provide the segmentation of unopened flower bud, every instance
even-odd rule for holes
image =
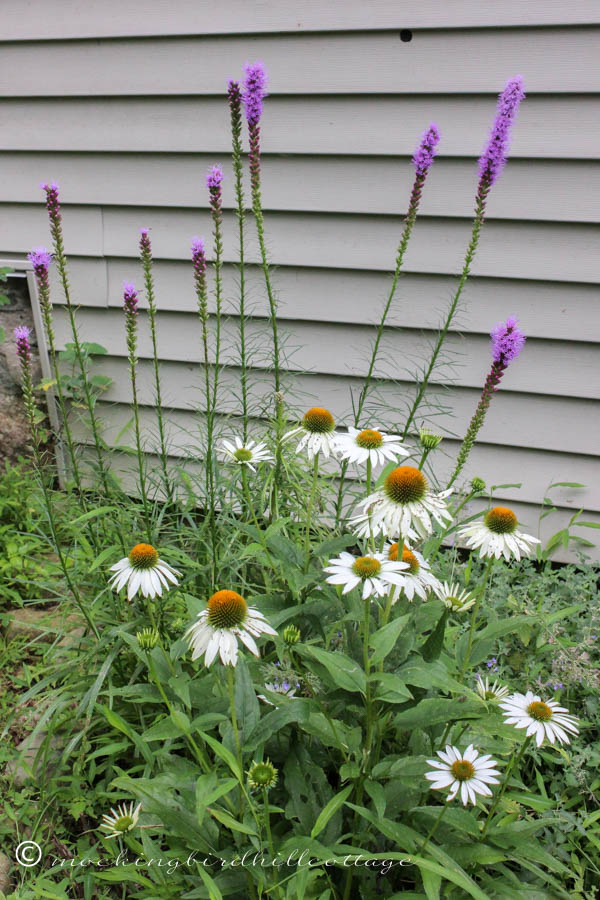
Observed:
[[[136,636],[140,649],[147,651],[154,649],[158,643],[159,637],[158,631],[153,628],[144,628],[141,632],[137,632]]]
[[[294,625],[288,625],[283,631],[283,639],[287,644],[292,645],[298,643],[301,637],[301,633],[299,629]]]
[[[274,787],[277,781],[277,777],[278,771],[268,759],[262,762],[253,763],[248,773],[248,778],[249,782],[252,787],[258,787],[268,789]]]
[[[419,433],[419,437],[421,445],[425,450],[431,451],[437,448],[443,439],[441,435],[436,434],[427,429],[420,429]]]
[[[486,484],[484,480],[478,477],[474,477],[470,483],[471,491],[474,493],[480,493],[486,490]]]

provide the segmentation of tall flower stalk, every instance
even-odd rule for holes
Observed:
[[[248,399],[245,321],[245,300],[246,296],[245,275],[245,204],[243,188],[242,139],[242,93],[238,82],[231,80],[228,85],[228,100],[230,109],[232,138],[232,161],[234,174],[236,207],[236,215],[238,222],[238,230],[239,242],[238,247],[239,261],[238,265],[239,281],[239,332],[241,377],[240,375],[242,411],[242,434],[245,443],[248,433]]]
[[[54,250],[54,255],[62,286],[73,339],[74,350],[82,381],[84,395],[97,458],[99,476],[105,496],[109,495],[108,479],[103,457],[99,425],[94,411],[94,400],[88,376],[83,348],[79,339],[75,315],[75,310],[72,303],[62,228],[62,217],[60,209],[59,186],[54,183],[41,185],[46,194],[46,207],[49,215],[50,227]]]
[[[204,365],[206,420],[205,465],[205,510],[209,523],[212,549],[211,558],[211,583],[214,588],[216,573],[215,561],[216,543],[215,502],[215,487],[213,463],[214,457],[214,416],[213,395],[211,384],[208,336],[208,292],[206,274],[207,265],[205,247],[202,239],[197,237],[192,240],[191,248],[194,273],[194,280],[197,299],[198,313],[201,323]]]
[[[469,425],[458,455],[455,468],[447,487],[452,485],[460,473],[466,462],[482,426],[493,395],[498,390],[502,378],[511,361],[517,358],[521,352],[526,339],[524,335],[517,326],[517,319],[511,316],[505,322],[496,326],[491,333],[492,366],[486,379],[479,403]]]
[[[39,477],[47,516],[53,543],[63,575],[71,592],[75,602],[90,628],[98,639],[99,634],[91,616],[90,612],[83,600],[71,576],[62,547],[58,538],[56,523],[50,485],[47,478],[48,466],[42,455],[42,440],[38,424],[38,410],[35,401],[31,368],[31,355],[30,338],[31,330],[25,326],[19,326],[14,331],[16,350],[20,365],[23,397],[26,415],[32,438],[35,463]]]
[[[63,391],[58,362],[52,318],[52,306],[50,294],[49,269],[52,258],[50,253],[43,246],[34,249],[28,255],[28,259],[32,264],[37,286],[39,302],[48,347],[50,362],[55,383],[55,392],[61,416],[61,426],[58,438],[60,442],[65,442],[68,450],[71,471],[76,490],[79,495],[84,511],[86,511],[82,488],[78,462],[67,412],[67,407]]]
[[[255,219],[262,266],[269,306],[273,349],[272,358],[275,397],[276,459],[274,469],[271,514],[274,518],[277,511],[277,498],[282,462],[280,444],[284,425],[281,386],[281,359],[277,318],[277,304],[271,281],[270,268],[267,255],[261,195],[261,165],[260,124],[263,108],[263,101],[266,96],[266,71],[261,61],[246,65],[243,96],[242,96],[248,128],[249,140],[249,163],[253,214]]]
[[[144,511],[145,529],[147,534],[148,542],[152,543],[152,532],[151,517],[145,482],[145,456],[142,448],[137,387],[137,332],[138,310],[138,293],[134,284],[125,282],[123,286],[123,307],[125,314],[126,337],[132,394],[132,405],[134,417],[134,423],[140,492]]]
[[[504,90],[499,96],[496,115],[489,139],[479,161],[479,178],[475,201],[475,215],[471,235],[458,285],[417,392],[407,419],[402,437],[406,437],[424,396],[448,332],[452,323],[477,250],[486,212],[486,205],[489,192],[505,165],[507,156],[510,130],[520,103],[524,96],[522,76],[517,76],[508,82]]]
[[[141,228],[139,245],[140,255],[143,270],[145,291],[148,304],[148,318],[152,342],[155,396],[155,406],[156,410],[160,445],[159,454],[163,482],[166,496],[170,503],[173,499],[173,491],[168,471],[168,457],[162,403],[159,362],[157,346],[156,319],[157,308],[152,267],[153,263],[151,242],[148,228]]]
[[[415,167],[415,177],[412,188],[406,217],[397,253],[394,272],[388,295],[378,327],[371,355],[368,371],[355,408],[354,426],[359,427],[364,406],[370,390],[381,341],[391,306],[395,296],[405,254],[417,216],[423,189],[427,176],[432,166],[441,134],[435,123],[431,123],[421,140],[412,160]],[[341,471],[336,508],[336,521],[340,521],[345,478],[349,462],[344,462]]]
[[[222,235],[223,224],[222,205],[222,187],[223,173],[220,167],[215,165],[209,171],[206,177],[206,182],[209,193],[209,200],[213,225],[214,255],[215,297],[216,302],[215,325],[215,358],[213,380],[213,396],[212,403],[213,413],[216,413],[218,402],[218,385],[219,377],[223,290],[222,285],[223,246]]]

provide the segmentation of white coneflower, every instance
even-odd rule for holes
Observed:
[[[335,433],[335,422],[331,413],[325,408],[315,407],[308,410],[304,416],[300,426],[291,430],[284,435],[284,440],[302,433],[303,435],[296,448],[298,454],[306,452],[308,459],[313,459],[317,453],[321,453],[327,458],[335,451],[337,437]]]
[[[117,808],[111,808],[111,814],[104,814],[102,817],[103,821],[99,828],[107,833],[106,835],[107,839],[122,836],[126,833],[134,829],[137,825],[142,804],[134,808],[134,802],[129,803],[117,804]]]
[[[237,436],[233,438],[233,443],[226,439],[222,439],[222,448],[221,452],[227,460],[241,466],[246,466],[254,472],[256,472],[255,465],[262,462],[271,462],[275,459],[268,451],[265,443],[258,443],[253,440],[249,439],[244,442],[241,437]]]
[[[150,544],[141,543],[134,546],[130,553],[109,569],[115,573],[110,579],[109,586],[118,592],[127,584],[127,590],[128,600],[132,600],[139,589],[143,596],[152,598],[163,595],[163,590],[169,590],[169,581],[175,585],[179,584],[175,576],[181,577],[181,573],[174,569],[159,557],[157,550]]]
[[[513,511],[506,507],[498,506],[489,510],[480,521],[470,523],[459,530],[459,537],[466,540],[466,546],[471,549],[480,548],[479,557],[494,557],[498,559],[502,554],[508,562],[512,557],[518,560],[523,556],[528,556],[533,549],[534,545],[540,543],[538,539],[517,530],[518,520]]]
[[[429,536],[433,530],[432,518],[443,526],[452,519],[444,501],[450,495],[451,489],[436,494],[430,491],[426,478],[420,470],[411,466],[401,466],[394,469],[386,478],[382,488],[369,496],[358,504],[364,511],[351,520],[357,534],[362,537],[368,537],[372,531],[374,535],[383,534],[392,539],[401,538],[404,542]]]
[[[450,584],[445,582],[436,589],[437,597],[451,610],[455,612],[464,612],[475,604],[476,600],[476,594],[465,589],[461,590],[459,585],[455,583]]]
[[[427,562],[420,552],[403,547],[400,553],[400,561],[408,567],[401,573],[399,584],[406,597],[411,602],[414,598],[415,594],[423,600],[427,599],[427,595],[430,590],[438,591],[440,584],[438,579],[433,575]],[[390,561],[399,561],[399,542],[385,545],[384,552]],[[399,591],[397,591],[394,602],[399,595]]]
[[[484,679],[478,674],[476,686],[477,691],[484,701],[498,701],[508,696],[510,692],[508,688],[500,685],[497,680],[490,685],[488,677]]]
[[[218,653],[223,664],[235,666],[238,658],[238,638],[255,656],[259,657],[259,651],[254,639],[262,634],[274,635],[278,634],[265,620],[263,614],[257,609],[249,606],[241,595],[231,590],[220,590],[211,596],[205,609],[198,614],[197,619],[185,633],[194,660],[203,655],[206,666],[210,666]]]
[[[568,713],[567,709],[558,705],[557,701],[552,700],[544,701],[532,692],[528,690],[525,694],[515,693],[499,705],[505,711],[505,723],[514,725],[519,729],[526,728],[526,736],[535,735],[537,746],[541,746],[545,737],[552,743],[570,743],[568,732],[578,735],[577,719]]]
[[[367,429],[361,430],[348,426],[348,433],[339,433],[336,438],[336,447],[341,459],[347,459],[351,462],[359,464],[366,463],[369,459],[373,466],[385,465],[386,461],[395,460],[399,456],[409,456],[409,451],[402,445],[400,436],[387,434],[376,429]]]
[[[492,792],[486,785],[499,783],[497,776],[501,774],[495,767],[498,763],[488,755],[480,756],[471,744],[463,753],[456,747],[447,744],[445,751],[438,751],[437,755],[443,762],[431,758],[426,761],[436,770],[425,774],[425,778],[431,782],[432,789],[443,789],[449,786],[450,790],[446,801],[451,801],[459,793],[464,806],[469,802],[476,806],[478,793],[483,796],[491,796]]]
[[[342,593],[345,594],[361,584],[362,599],[366,599],[373,594],[378,597],[386,595],[389,591],[391,586],[402,584],[403,570],[408,569],[408,563],[389,560],[383,553],[374,553],[368,556],[355,557],[346,552],[342,552],[338,558],[329,560],[329,566],[325,567],[324,572],[329,573],[326,582],[337,585],[344,585]]]

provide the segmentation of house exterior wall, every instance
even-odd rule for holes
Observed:
[[[500,320],[515,313],[529,338],[522,356],[507,373],[464,475],[480,475],[490,484],[523,484],[498,490],[496,497],[514,505],[528,530],[536,531],[540,505],[552,481],[582,482],[586,488],[558,487],[550,492],[559,512],[541,523],[545,535],[557,530],[581,507],[586,520],[600,522],[600,301],[599,297],[600,139],[600,9],[596,0],[482,3],[477,0],[344,2],[227,0],[218,7],[198,0],[107,0],[102,4],[83,4],[77,0],[4,0],[0,57],[0,257],[23,258],[32,246],[49,242],[39,182],[54,179],[61,185],[66,240],[82,338],[103,344],[109,350],[99,369],[116,379],[101,407],[113,437],[127,420],[128,385],[120,307],[122,279],[142,281],[136,254],[139,226],[151,227],[159,302],[159,342],[174,458],[183,453],[194,410],[202,405],[198,368],[199,336],[188,248],[192,234],[211,235],[203,173],[211,163],[221,163],[229,174],[229,117],[223,88],[247,60],[263,59],[271,76],[262,132],[264,201],[269,247],[292,368],[311,372],[298,378],[301,392],[340,415],[349,410],[349,392],[365,373],[373,331],[386,292],[413,174],[409,159],[426,125],[435,120],[443,133],[439,157],[430,174],[384,344],[380,374],[403,382],[382,386],[389,398],[411,390],[410,375],[401,371],[430,343],[453,291],[469,237],[479,155],[493,118],[497,93],[511,75],[523,74],[527,94],[514,131],[509,164],[491,194],[480,247],[449,344],[454,360],[452,389],[433,386],[433,396],[454,407],[455,416],[441,415],[435,426],[449,431],[444,445],[449,471],[489,366],[488,331]],[[236,234],[231,177],[225,183],[225,276],[227,296],[235,297]],[[267,305],[258,269],[248,272],[252,335],[266,334]],[[153,426],[149,338],[143,329],[140,345],[144,421]],[[228,305],[225,359],[233,398],[237,381],[236,310]],[[252,360],[259,373],[269,363],[262,350]],[[68,340],[65,322],[57,313],[58,337]],[[249,240],[250,263],[258,260],[254,239]],[[268,389],[259,378],[253,390],[263,397]],[[399,32],[411,28],[412,41],[400,41]]]

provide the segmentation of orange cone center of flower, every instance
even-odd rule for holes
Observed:
[[[208,622],[214,629],[225,628],[230,628],[241,625],[246,617],[248,607],[244,598],[236,592],[229,590],[221,590],[212,595],[208,602]]]
[[[418,574],[420,567],[419,562],[415,554],[406,548],[404,548],[402,552],[402,562],[409,564],[409,569],[410,573],[414,575]]]
[[[140,543],[131,549],[129,556],[129,560],[132,566],[136,568],[152,568],[158,563],[158,553],[154,547],[150,544]]]
[[[353,563],[352,568],[354,574],[361,578],[367,578],[375,576],[381,571],[381,563],[376,559],[369,557],[360,557]]]
[[[392,543],[388,551],[388,558],[393,561],[398,561],[398,551],[399,545],[396,541],[396,543]],[[404,550],[404,544],[403,547]]]
[[[365,429],[358,434],[355,440],[357,445],[362,448],[369,449],[376,449],[381,447],[383,443],[383,439],[382,434],[378,431],[370,429]]]
[[[407,466],[401,466],[394,469],[386,478],[384,484],[384,490],[389,499],[400,504],[413,502],[421,500],[425,495],[427,488],[427,482],[424,475],[415,467]]]
[[[491,509],[484,515],[484,521],[489,530],[497,534],[511,533],[515,531],[518,523],[515,515],[513,511],[506,507],[499,506]]]
[[[245,448],[240,448],[235,450],[233,456],[240,462],[249,462],[252,458],[252,452]]]
[[[539,701],[533,701],[527,708],[528,715],[536,721],[541,722],[549,721],[552,717],[552,710],[546,703]]]
[[[464,760],[457,760],[451,766],[451,771],[455,778],[460,781],[465,781],[471,779],[475,774],[475,769],[471,762]]]
[[[331,432],[334,428],[335,423],[332,415],[327,409],[316,407],[308,410],[304,416],[302,421],[305,428],[309,431],[315,433],[326,433]]]

